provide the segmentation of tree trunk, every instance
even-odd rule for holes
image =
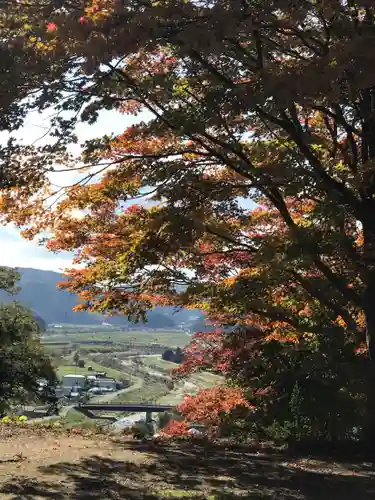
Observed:
[[[375,228],[364,228],[364,250],[363,254],[366,267],[366,279],[364,297],[364,309],[366,325],[366,340],[369,356],[369,361],[366,373],[366,390],[367,402],[365,427],[364,431],[366,442],[369,446],[375,446]]]
[[[366,339],[369,355],[369,360],[366,381],[367,403],[364,433],[367,445],[375,447],[375,221],[374,217],[375,211],[375,175],[373,166],[367,163],[375,160],[375,89],[371,88],[361,93],[360,107],[362,120],[362,139],[361,150],[362,162],[361,197],[363,201],[363,258],[365,270],[365,289],[363,299],[363,307],[366,324]]]

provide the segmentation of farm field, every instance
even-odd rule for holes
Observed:
[[[140,358],[145,365],[151,368],[156,369],[166,374],[167,374],[178,366],[174,363],[163,360],[160,356],[154,355],[156,356],[141,356]],[[211,386],[221,382],[223,378],[215,374],[210,373],[206,372],[196,373],[190,376],[188,380],[197,384],[202,388],[211,387]]]
[[[59,380],[70,374],[85,375],[89,374],[88,367],[91,366],[93,372],[106,372],[108,376],[116,379],[130,382],[129,387],[116,392],[99,395],[89,399],[91,403],[158,403],[172,405],[176,405],[181,402],[186,394],[196,394],[199,390],[221,383],[221,377],[208,373],[196,373],[186,379],[178,381],[172,381],[171,372],[179,365],[162,359],[162,353],[168,348],[175,349],[188,343],[190,338],[186,333],[179,331],[162,331],[158,332],[138,330],[128,331],[108,331],[101,329],[93,329],[81,331],[72,327],[66,331],[50,334],[44,337],[44,348],[53,359]],[[90,427],[99,423],[96,419],[92,420],[71,409],[58,421],[65,429],[73,426]],[[79,359],[84,361],[84,367],[77,366],[73,360],[75,353],[79,354]],[[119,418],[125,416],[122,412],[113,416]]]
[[[160,395],[156,402],[162,404],[169,404],[173,405],[181,402],[185,394],[195,394],[201,389],[203,389],[211,387],[222,382],[223,378],[214,374],[204,372],[193,374],[186,379],[174,384],[174,388],[165,393]],[[144,356],[140,358],[144,365],[152,370],[158,371],[163,374],[167,375],[179,365],[164,360],[159,356]]]
[[[157,330],[137,329],[125,331],[113,329],[93,328],[89,329],[77,325],[76,328],[69,328],[62,331],[55,329],[47,331],[47,334],[43,335],[42,340],[43,344],[49,346],[55,343],[78,343],[88,341],[106,341],[115,344],[150,343],[155,343],[173,347],[183,347],[190,341],[190,336],[185,332],[178,330]]]
[[[88,373],[87,367],[90,366],[93,368],[93,371],[101,372],[105,371],[107,374],[107,376],[117,379],[124,377],[124,373],[118,370],[108,367],[104,366],[89,359],[86,359],[86,366],[83,368],[78,367],[70,362],[66,364],[60,364],[57,368],[57,374],[59,379],[61,379],[66,375],[72,374],[77,375],[84,375]]]
[[[110,402],[114,403],[154,403],[158,403],[162,397],[164,397],[171,392],[161,381],[152,381],[137,388],[133,391],[126,392],[114,397],[115,398]]]
[[[122,365],[120,360],[133,355],[140,355],[144,354],[151,355],[152,362],[145,359],[150,366],[154,363],[160,373],[168,372],[177,365],[162,361],[161,356],[167,346],[162,346],[162,341],[170,341],[168,347],[175,348],[178,343],[181,345],[189,340],[189,336],[182,332],[158,332],[159,337],[154,337],[153,333],[141,330],[125,332],[118,331],[112,332],[109,338],[106,332],[93,329],[89,332],[82,332],[71,328],[69,333],[48,335],[43,338],[43,346],[46,352],[53,358],[57,371],[58,378],[61,380],[63,376],[70,374],[82,375],[88,372],[88,366],[92,367],[94,371],[106,371],[108,376],[118,379],[125,378],[129,380],[137,369],[135,363],[130,369]],[[73,361],[73,354],[76,350],[79,354],[79,358],[84,360],[85,364],[83,368],[77,366]],[[114,344],[99,343],[109,341]],[[94,342],[87,344],[87,340]],[[98,344],[93,343],[98,340]]]
[[[155,355],[153,356],[141,356],[140,359],[142,360],[143,364],[151,368],[156,369],[164,373],[168,373],[175,368],[176,368],[176,364],[168,361],[163,360],[160,355]]]

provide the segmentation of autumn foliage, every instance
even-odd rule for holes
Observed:
[[[45,0],[12,7],[4,18],[4,35],[28,79],[15,77],[14,88],[2,108],[9,123],[16,114],[22,124],[27,109],[54,109],[51,133],[56,145],[14,145],[7,150],[7,165],[24,165],[22,182],[17,178],[3,188],[0,204],[3,220],[23,226],[25,238],[40,238],[52,252],[74,251],[77,268],[68,271],[63,288],[80,296],[79,309],[124,314],[137,321],[155,304],[182,306],[203,310],[215,326],[211,334],[198,334],[189,348],[180,374],[207,368],[221,373],[257,407],[264,421],[291,425],[324,439],[347,438],[354,427],[363,430],[369,440],[375,440],[375,224],[375,166],[374,71],[372,47],[375,41],[374,8],[371,2],[213,1],[208,3],[182,0],[137,3],[121,0],[90,0],[56,9],[54,2]],[[86,142],[79,160],[68,149],[76,141],[74,129],[78,122],[93,124],[103,108],[131,116],[134,123],[116,137],[108,135]],[[75,168],[79,179],[70,186],[56,188],[47,175],[60,168],[71,173]]]
[[[188,435],[189,428],[189,424],[200,424],[210,435],[214,435],[218,433],[225,421],[231,418],[236,413],[246,410],[245,416],[254,410],[245,397],[242,391],[235,388],[221,386],[217,386],[210,389],[203,389],[195,396],[186,395],[184,401],[176,408],[184,417],[183,422],[172,420],[163,431],[166,434],[174,436],[182,435]]]

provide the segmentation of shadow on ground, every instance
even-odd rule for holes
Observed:
[[[151,500],[162,500],[170,498],[183,498],[215,500],[234,500],[240,498],[255,500],[265,499],[290,500],[352,500],[356,498],[363,500],[375,499],[375,469],[373,464],[352,464],[336,468],[334,473],[328,472],[329,464],[315,463],[315,470],[304,470],[294,467],[296,459],[276,454],[263,455],[249,452],[246,447],[231,448],[194,446],[190,444],[164,446],[158,445],[144,445],[126,442],[120,445],[129,451],[139,451],[145,453],[145,463],[141,464],[107,458],[93,456],[76,463],[59,463],[46,467],[39,467],[40,473],[37,478],[31,479],[16,478],[4,484],[0,490],[0,496],[8,494],[12,500],[48,499],[59,500],[124,500],[128,499]]]

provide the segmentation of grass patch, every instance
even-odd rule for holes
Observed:
[[[206,372],[199,372],[191,375],[187,380],[192,382],[202,388],[207,388],[219,383],[223,382],[223,377],[212,373]],[[156,355],[151,357],[145,356],[139,356],[142,360],[143,364],[151,368],[155,367],[154,368],[164,373],[168,373],[172,370],[178,367],[178,364],[171,362],[163,360],[160,355]]]
[[[80,428],[92,429],[98,427],[98,421],[94,419],[90,419],[81,413],[73,409],[68,411],[67,415],[59,420],[63,427],[67,429],[75,428],[79,427]]]
[[[169,391],[165,384],[161,382],[152,381],[139,388],[132,391],[120,394],[111,401],[111,403],[137,403],[156,402],[163,396],[167,395]]]
[[[144,344],[153,343],[162,344],[167,346],[174,347],[178,346],[183,347],[190,341],[190,337],[186,333],[176,330],[131,330],[127,331],[115,330],[110,329],[106,330],[94,329],[86,331],[79,331],[78,326],[77,329],[72,329],[63,333],[61,332],[52,331],[45,335],[42,340],[44,344],[48,344],[60,342],[68,344],[75,343],[79,344],[80,342],[89,340],[98,341],[109,341],[113,342],[112,346],[116,344],[146,343]]]
[[[57,416],[45,420],[37,421],[30,420],[29,426],[30,425],[34,427],[52,428],[50,429],[58,428],[63,429],[70,430],[74,428],[91,429],[99,429],[103,422],[95,419],[91,419],[87,417],[81,413],[73,409],[70,409],[65,416]]]
[[[49,421],[53,427],[57,423],[62,427],[68,430],[75,428],[90,429],[94,429],[99,428],[101,423],[104,422],[95,419],[91,419],[87,417],[81,413],[73,409],[70,409],[67,414],[63,417],[58,417],[52,421],[53,420]]]
[[[112,377],[116,379],[125,378],[127,377],[127,373],[113,368],[109,368],[93,361],[90,359],[85,359],[85,368],[80,368],[73,364],[60,364],[57,368],[57,374],[59,379],[61,379],[66,375],[71,375],[69,374],[78,375],[88,375],[96,371],[99,372],[106,372],[108,377]],[[94,369],[92,372],[88,371],[88,366],[90,366]]]
[[[178,364],[171,362],[163,360],[160,355],[156,355],[151,357],[147,356],[140,356],[141,359],[144,365],[155,369],[159,371],[167,374],[168,373],[172,370],[178,367]]]

